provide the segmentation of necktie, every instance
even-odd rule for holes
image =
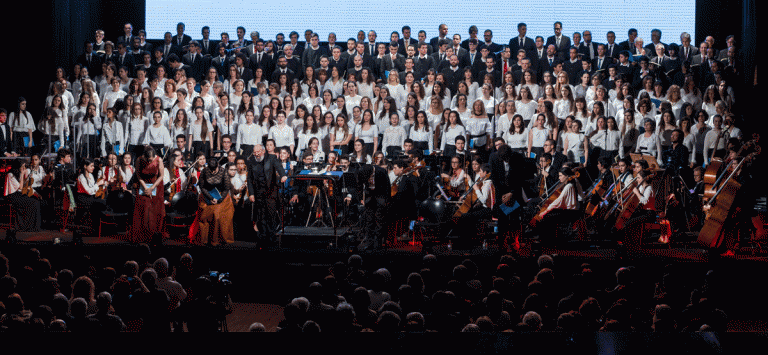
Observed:
[[[259,62],[261,62],[262,54],[263,53],[258,53],[257,58],[257,62],[261,63]]]
[[[522,38],[520,38],[519,43],[519,48],[523,48],[524,44],[524,39]]]
[[[556,42],[556,46],[559,47],[560,47],[560,39],[561,38],[557,37]]]
[[[551,67],[553,63],[553,59],[551,58],[549,58],[549,64]]]
[[[505,75],[508,70],[508,65],[506,60],[504,63],[503,71],[503,75]]]
[[[598,71],[601,67],[602,69],[602,63],[603,59],[601,58],[599,59],[598,60]]]

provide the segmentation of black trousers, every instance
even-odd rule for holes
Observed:
[[[274,186],[263,188],[256,188],[255,198],[254,213],[252,219],[256,224],[261,234],[261,241],[272,243],[276,243],[276,231],[281,222],[282,217],[278,210],[278,203],[279,195],[278,188]]]
[[[361,235],[363,238],[357,249],[362,250],[380,247],[383,240],[385,231],[384,224],[387,207],[386,204],[386,199],[383,197],[369,197],[365,203],[365,208],[361,217]]]

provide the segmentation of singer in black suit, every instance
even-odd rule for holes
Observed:
[[[562,23],[558,21],[554,25],[554,29],[555,35],[548,37],[545,46],[554,45],[556,50],[556,55],[563,59],[567,57],[568,51],[571,46],[571,42],[570,38],[562,34]]]
[[[524,23],[518,23],[518,31],[519,35],[509,40],[509,46],[511,53],[516,54],[520,49],[524,49],[528,53],[535,51],[535,41],[529,37],[526,36],[527,32],[527,25]]]
[[[361,188],[356,189],[357,194],[348,200],[361,201],[365,209],[361,217],[362,224],[361,233],[362,241],[358,246],[358,250],[366,250],[380,247],[384,237],[386,212],[391,192],[391,186],[388,174],[386,170],[380,167],[372,165],[363,165],[357,172],[357,186]]]
[[[267,154],[264,148],[261,144],[256,144],[253,150],[253,154],[247,159],[248,173],[247,183],[249,192],[252,192],[249,198],[254,205],[254,215],[252,220],[256,221],[260,234],[259,242],[269,246],[275,244],[275,232],[280,222],[281,217],[278,208],[279,186],[287,180],[286,172],[275,155]]]
[[[13,148],[13,143],[11,139],[11,129],[7,121],[7,111],[4,109],[0,109],[0,153],[4,156],[12,156]]]

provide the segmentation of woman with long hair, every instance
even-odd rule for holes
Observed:
[[[346,118],[342,113],[336,117],[336,124],[333,128],[330,133],[330,151],[341,150],[341,155],[345,155],[348,153],[349,143],[353,135],[353,132],[347,122]]]
[[[21,194],[25,183],[29,183],[31,187],[32,177],[25,163],[18,159],[15,159],[10,162],[11,168],[6,176],[4,188],[4,197],[14,208],[17,217],[13,227],[20,231],[29,232],[35,232],[40,230],[41,224],[41,199]]]
[[[19,97],[17,111],[11,112],[8,119],[9,126],[11,129],[10,134],[13,145],[12,151],[22,155],[26,155],[27,151],[34,145],[33,137],[33,133],[36,129],[34,120],[31,114],[26,110],[27,102],[23,97]],[[27,143],[24,142],[24,138],[27,138]]]
[[[365,144],[362,139],[357,139],[354,143],[354,148],[350,158],[352,162],[364,164],[371,164],[372,160],[371,155],[366,152]]]
[[[204,109],[201,107],[196,107],[194,112],[195,116],[194,121],[189,125],[188,142],[188,150],[195,152],[204,152],[207,156],[213,149],[213,136],[212,138],[213,128],[209,120],[206,119],[204,115]]]
[[[516,103],[516,111],[523,117],[524,121],[534,121],[538,104],[534,99],[534,97],[529,86],[524,86],[518,89],[518,97]]]
[[[102,156],[107,156],[108,153],[113,152],[119,155],[124,153],[125,147],[122,143],[124,136],[124,132],[122,124],[117,119],[117,111],[113,108],[107,109],[106,119],[102,126],[101,134],[102,133],[100,148]]]
[[[466,131],[457,111],[451,111],[448,115],[448,121],[442,131],[440,147],[446,156],[451,156],[455,154],[456,150],[455,141],[458,136],[466,136]]]
[[[136,183],[134,187],[134,196],[136,196],[133,213],[133,220],[131,230],[131,242],[136,243],[149,243],[157,233],[167,237],[165,225],[164,188],[163,181],[164,165],[161,158],[151,146],[146,146],[142,155],[136,160]],[[160,116],[156,113],[155,118],[159,125]]]
[[[527,129],[523,121],[523,117],[519,114],[512,114],[512,121],[508,129],[504,132],[503,137],[506,143],[512,150],[524,155],[527,151],[529,134]],[[507,106],[515,107],[511,104]],[[506,114],[510,116],[510,113]]]
[[[370,109],[363,112],[361,123],[356,127],[355,134],[356,139],[362,140],[365,148],[366,154],[371,155],[376,151],[378,151],[379,142],[378,141],[378,128],[374,122],[373,113]]]
[[[544,151],[543,148],[544,144],[550,135],[550,130],[545,126],[546,120],[546,115],[543,113],[539,113],[536,117],[535,123],[529,130],[527,157],[539,158]],[[531,153],[536,154],[532,157]]]

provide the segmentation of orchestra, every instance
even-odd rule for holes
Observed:
[[[756,211],[752,213],[754,162],[760,153],[759,136],[745,137],[737,126],[742,119],[733,113],[734,99],[721,100],[719,92],[707,90],[706,98],[689,89],[687,76],[684,92],[669,82],[679,73],[647,65],[649,58],[622,52],[633,63],[608,63],[609,71],[567,73],[557,60],[545,74],[520,66],[521,82],[513,75],[506,76],[503,91],[498,80],[474,81],[470,67],[454,94],[445,74],[456,63],[434,63],[433,68],[413,58],[419,73],[400,84],[396,74],[384,79],[378,67],[371,70],[354,57],[346,64],[321,69],[323,82],[314,79],[314,70],[294,70],[292,53],[270,53],[270,60],[287,59],[291,68],[250,62],[225,51],[221,64],[233,62],[229,79],[218,76],[212,61],[206,80],[188,78],[185,68],[173,69],[167,80],[165,70],[149,70],[153,87],[130,90],[137,78],[110,76],[119,72],[148,72],[104,63],[110,75],[76,77],[69,86],[57,84],[36,126],[23,97],[7,125],[5,110],[0,109],[0,127],[5,198],[25,220],[17,222],[19,230],[39,230],[42,212],[43,225],[65,226],[69,211],[96,232],[104,212],[118,209],[111,200],[153,207],[159,216],[176,210],[182,197],[197,202],[193,225],[188,235],[191,244],[226,244],[245,239],[273,247],[280,227],[307,225],[312,218],[334,225],[351,218],[362,249],[379,248],[402,240],[422,217],[421,202],[439,200],[453,213],[439,223],[465,227],[485,222],[498,225],[495,237],[501,247],[517,251],[521,238],[530,235],[549,248],[570,239],[603,238],[634,252],[642,249],[649,224],[670,223],[673,236],[685,232],[698,233],[701,246],[722,251],[732,250],[740,237],[727,227],[740,222],[764,233]],[[259,89],[244,87],[241,65],[276,81],[259,80]],[[488,53],[487,71],[502,70],[495,60],[500,53]],[[338,177],[317,181],[302,176],[339,172]],[[167,228],[153,224],[151,231],[167,236]],[[530,54],[522,53],[518,63],[528,66]],[[602,81],[623,83],[608,91]],[[558,78],[556,87],[537,78]],[[692,85],[696,85],[703,75],[690,75]],[[115,192],[128,199],[108,199]],[[20,213],[28,205],[38,212]],[[143,235],[135,240],[147,241],[151,236]]]

